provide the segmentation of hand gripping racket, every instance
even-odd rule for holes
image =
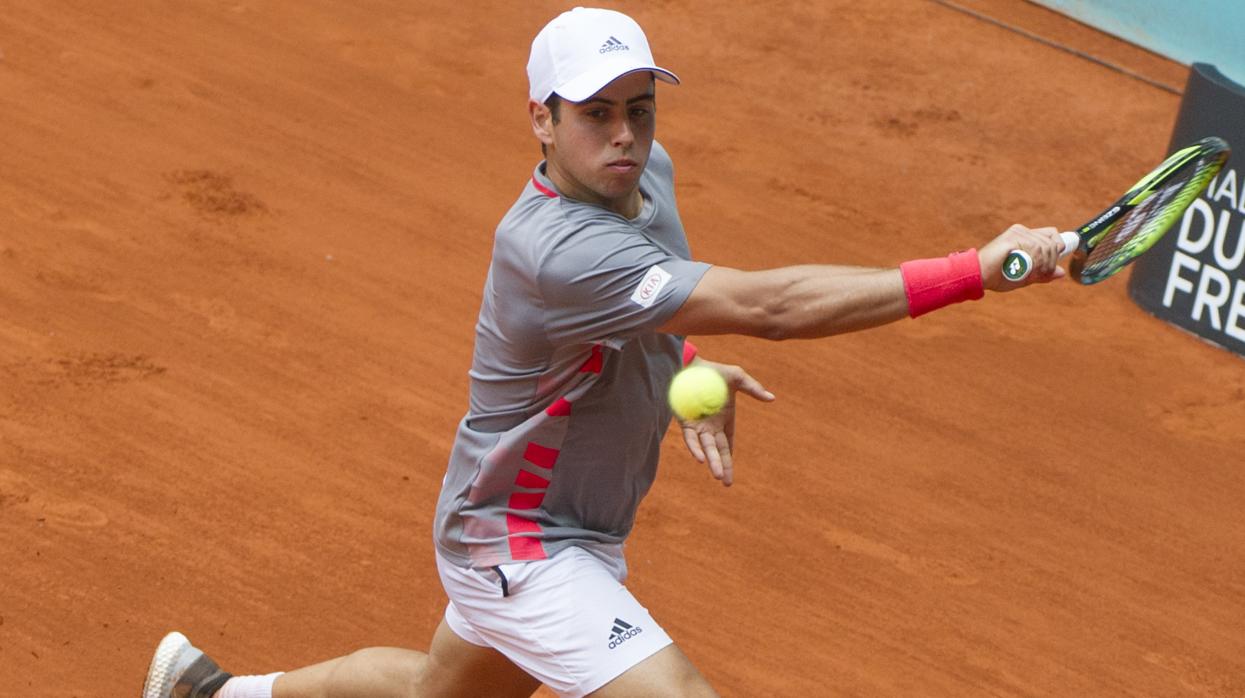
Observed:
[[[1172,226],[1219,171],[1230,154],[1229,146],[1222,138],[1208,137],[1175,152],[1138,182],[1116,202],[1075,232],[1060,233],[1065,245],[1060,257],[1075,253],[1069,266],[1070,275],[1081,284],[1095,284],[1111,276],[1152,247]],[[1031,273],[1033,262],[1031,256],[1022,250],[1012,250],[1004,261],[1003,276],[1010,281],[1022,281]]]

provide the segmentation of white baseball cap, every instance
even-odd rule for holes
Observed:
[[[627,73],[644,70],[652,72],[655,77],[671,84],[679,84],[679,78],[670,71],[655,65],[648,42],[641,27],[627,15],[611,10],[578,7],[560,15],[547,24],[534,38],[527,67],[530,99],[542,103],[555,93],[572,102],[583,102],[615,79]]]

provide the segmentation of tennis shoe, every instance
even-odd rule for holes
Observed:
[[[191,644],[185,636],[178,632],[171,632],[161,640],[152,659],[144,685],[142,698],[210,698],[232,676],[220,669],[216,662]]]

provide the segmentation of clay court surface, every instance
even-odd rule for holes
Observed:
[[[370,2],[6,3],[0,30],[0,696],[137,696],[154,643],[179,628],[235,672],[259,673],[300,666],[373,644],[425,648],[446,602],[434,572],[430,521],[456,422],[464,412],[473,327],[494,229],[540,156],[526,121],[524,62],[531,37],[563,3]],[[1060,282],[854,336],[778,344],[738,337],[695,337],[707,357],[743,364],[779,396],[776,404],[743,406],[735,488],[723,489],[672,440],[629,547],[633,589],[722,693],[737,696],[1245,696],[1245,469],[1245,361],[1154,320],[1129,301],[1123,276],[1093,289]],[[682,75],[683,87],[661,87],[659,137],[674,156],[683,217],[697,258],[747,269],[817,261],[885,266],[983,243],[1012,222],[1077,226],[1164,155],[1179,97],[924,0],[888,2],[708,3],[653,2],[623,6],[647,28],[659,61]],[[1027,3],[978,0],[972,7],[1180,87],[1186,69]]]

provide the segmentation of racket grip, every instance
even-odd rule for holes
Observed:
[[[1003,275],[1007,280],[1015,282],[1023,281],[1032,272],[1033,258],[1026,252],[1022,250],[1012,250],[1005,259],[1003,266]],[[1060,236],[1063,243],[1063,249],[1059,255],[1061,259],[1072,253],[1080,243],[1080,236],[1074,232],[1061,232]]]

